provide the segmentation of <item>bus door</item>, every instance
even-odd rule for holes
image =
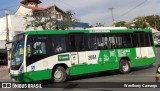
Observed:
[[[71,56],[71,64],[73,68],[74,66],[74,70],[75,68],[77,72],[82,73],[86,73],[87,71],[86,66],[87,68],[86,64],[87,66],[86,54],[85,50],[86,48],[85,47],[85,43],[84,34],[82,33],[78,34],[69,34],[70,48],[71,54],[70,52]]]

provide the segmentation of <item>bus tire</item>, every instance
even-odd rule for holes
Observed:
[[[66,71],[63,67],[60,66],[56,67],[53,71],[52,78],[53,82],[64,82],[66,80],[67,76],[67,75]]]
[[[130,72],[130,62],[128,60],[124,59],[123,58],[120,62],[120,66],[119,71],[121,74],[125,74]]]

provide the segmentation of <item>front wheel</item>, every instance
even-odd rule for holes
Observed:
[[[124,59],[123,58],[120,62],[120,66],[119,71],[121,74],[125,74],[130,72],[130,64],[128,60]]]
[[[59,66],[60,67],[57,67],[53,70],[52,79],[54,82],[64,82],[66,80],[67,76],[66,71],[63,67]]]

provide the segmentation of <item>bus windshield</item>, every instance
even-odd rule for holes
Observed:
[[[15,36],[13,40],[13,43],[11,53],[12,62],[11,63],[12,66],[16,66],[21,64],[23,60],[24,54],[24,39],[23,35],[17,35],[19,36]]]

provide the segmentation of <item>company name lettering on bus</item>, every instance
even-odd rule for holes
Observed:
[[[64,61],[69,60],[69,54],[65,55],[58,55],[58,61]]]
[[[90,33],[94,33],[101,32],[110,32],[110,30],[91,30]]]

